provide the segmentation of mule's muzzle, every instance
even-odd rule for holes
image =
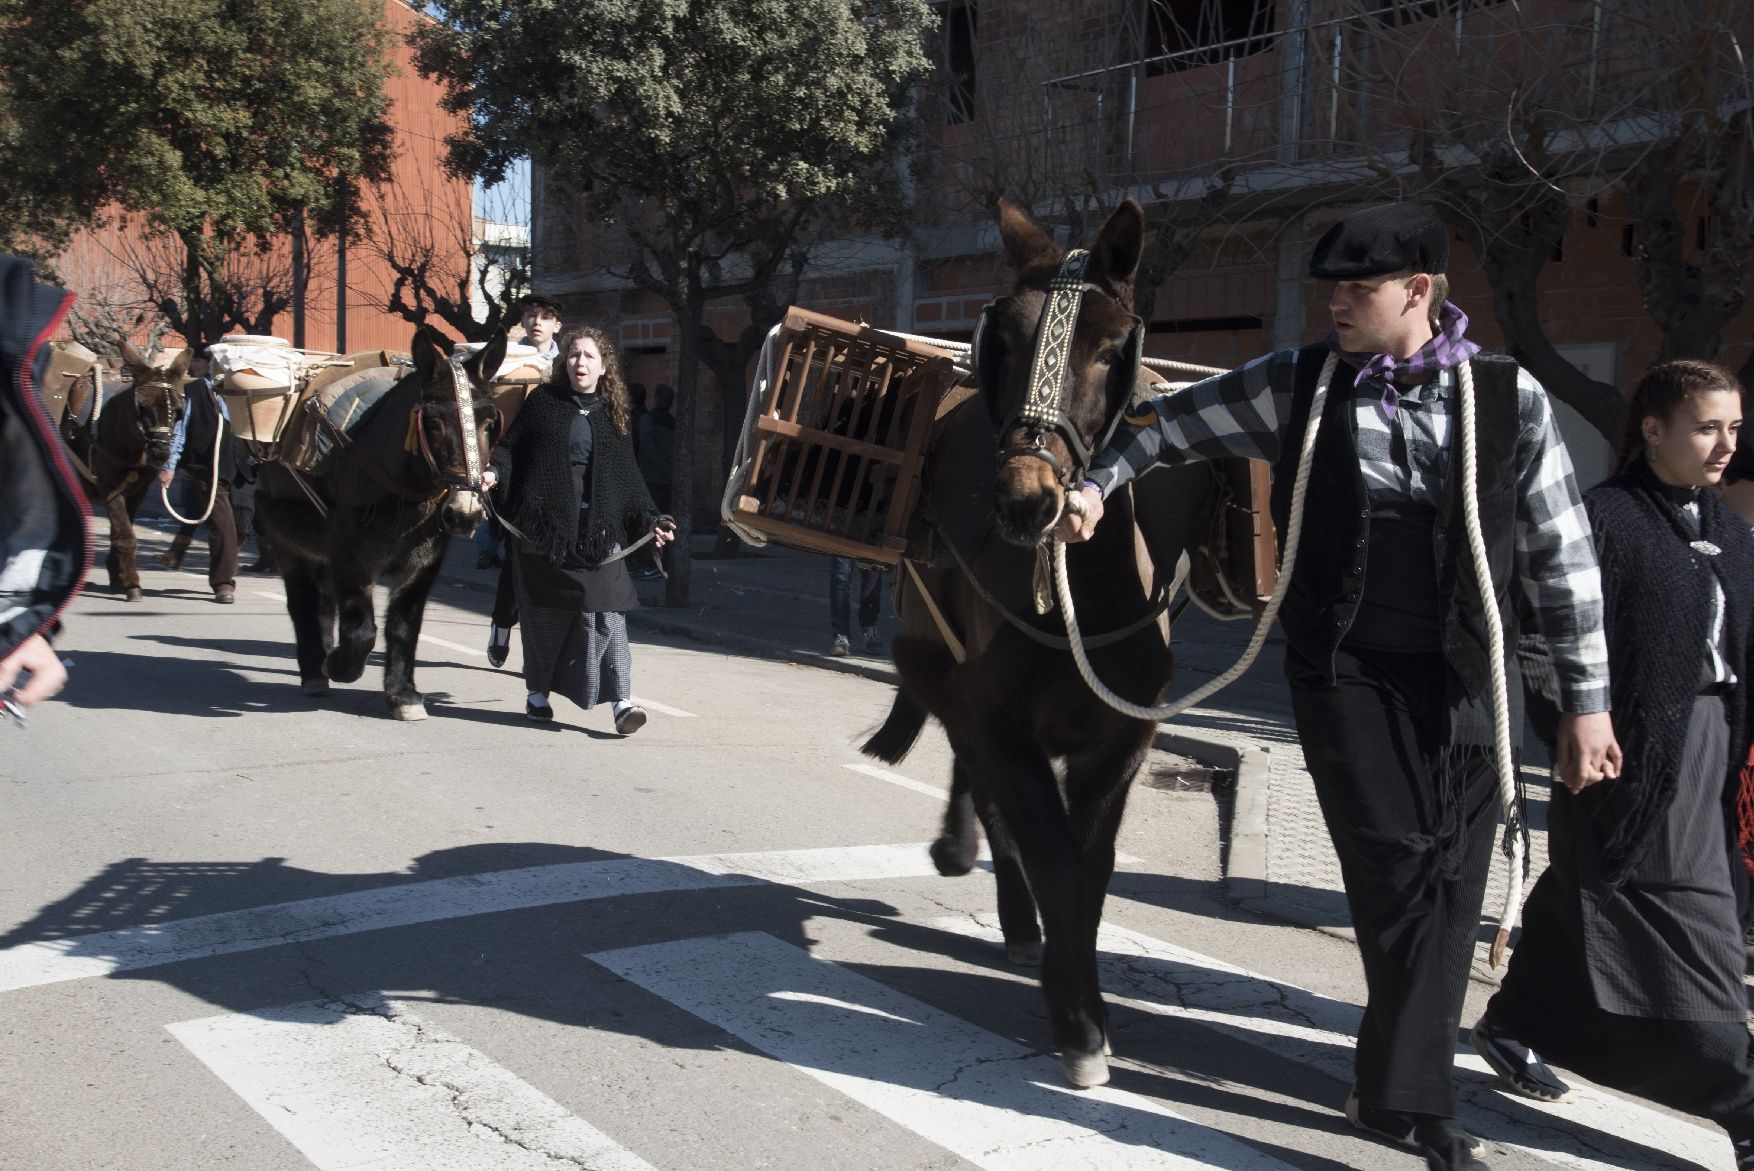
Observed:
[[[451,489],[441,507],[440,522],[445,531],[455,536],[466,536],[472,533],[484,516],[484,509],[480,493],[466,489]]]
[[[1033,548],[1046,540],[1059,520],[1064,504],[1064,490],[1047,463],[1019,456],[1001,465],[995,486],[994,511],[998,533],[1007,542]]]

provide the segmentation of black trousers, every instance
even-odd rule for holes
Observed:
[[[519,607],[511,564],[516,555],[516,544],[509,536],[505,542],[505,552],[497,576],[495,595],[491,613],[491,620],[494,625],[508,630],[519,625]]]
[[[1354,1060],[1360,1099],[1368,1106],[1454,1118],[1453,1064],[1460,1018],[1497,824],[1497,782],[1489,749],[1445,747],[1447,665],[1439,654],[1400,654],[1342,650],[1336,656],[1336,679],[1331,685],[1293,653],[1286,658],[1293,710],[1308,767],[1340,865],[1365,974],[1367,999]]]

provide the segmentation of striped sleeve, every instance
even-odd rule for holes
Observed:
[[[1518,370],[1518,397],[1521,428],[1518,447],[1519,484],[1516,535],[1517,572],[1541,633],[1550,647],[1558,680],[1560,710],[1572,714],[1600,712],[1609,709],[1609,682],[1600,571],[1587,514],[1579,494],[1569,456],[1559,435],[1545,391],[1527,371]]]
[[[1086,477],[1106,497],[1121,485],[1160,464],[1170,465],[1229,456],[1272,462],[1277,460],[1289,412],[1298,350],[1285,350],[1259,358],[1237,369],[1155,397],[1140,413],[1134,412],[1124,419],[1107,448],[1096,457]]]

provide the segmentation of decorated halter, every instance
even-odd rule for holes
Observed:
[[[142,426],[142,433],[168,443],[174,429],[178,392],[181,388],[168,376],[166,371],[153,369],[154,378],[137,382],[133,385],[132,392],[138,399],[144,391],[162,391],[165,407],[165,423],[161,426],[152,427]]]
[[[421,421],[422,411],[417,409],[411,416],[404,449],[420,454],[440,488],[480,492],[483,468],[478,439],[472,385],[460,361],[447,358],[446,367],[451,379],[464,454],[464,467],[461,472],[441,468],[433,454]]]
[[[1068,377],[1074,329],[1086,291],[1109,295],[1085,277],[1089,255],[1087,249],[1068,250],[1048,287],[1047,302],[1039,322],[1026,392],[1022,400],[999,429],[1002,436],[1020,427],[1027,428],[1024,443],[1000,450],[999,461],[1029,455],[1048,463],[1062,483],[1069,484],[1087,468],[1094,454],[1105,447],[1126,408],[1126,401],[1111,415],[1095,445],[1087,445],[1065,411],[1070,391]],[[1046,447],[1046,437],[1057,431],[1067,443],[1077,467],[1065,469]],[[1135,336],[1129,339],[1129,350],[1137,355],[1140,338]]]

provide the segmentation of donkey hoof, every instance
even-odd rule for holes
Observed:
[[[415,722],[427,720],[428,716],[423,700],[402,701],[394,699],[387,700],[392,718],[405,722]]]
[[[1013,965],[1027,967],[1039,967],[1042,961],[1043,945],[1040,941],[1005,943],[1006,959]]]
[[[139,587],[131,587],[126,590],[125,595],[125,601],[132,603],[143,601],[144,597],[143,589]]]
[[[1103,1052],[1076,1053],[1068,1051],[1061,1054],[1062,1071],[1068,1082],[1075,1088],[1084,1089],[1106,1084],[1110,1078],[1108,1062]]]
[[[306,697],[325,697],[331,694],[330,682],[327,678],[319,677],[301,679],[301,690]]]
[[[356,666],[342,660],[338,652],[330,652],[324,665],[325,672],[328,678],[338,683],[349,684],[357,681],[364,673],[365,664],[363,657]]]
[[[972,852],[963,849],[958,840],[947,835],[935,840],[929,848],[929,855],[938,873],[945,877],[959,877],[967,875],[973,868],[974,860]]]

